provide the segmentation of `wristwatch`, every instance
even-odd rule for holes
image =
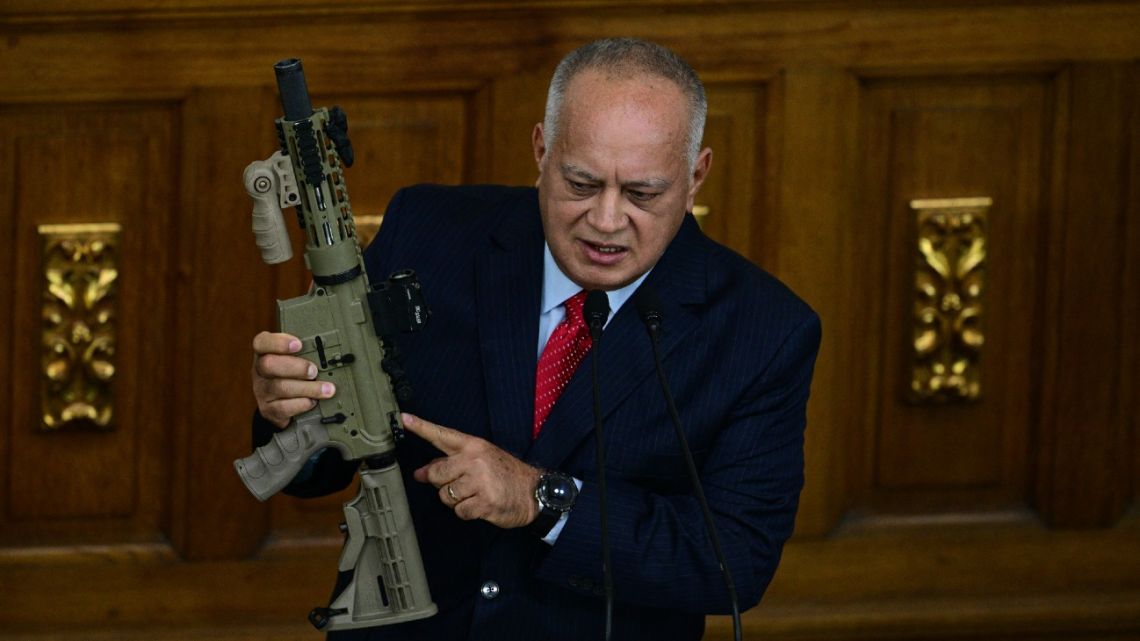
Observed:
[[[570,511],[578,494],[578,487],[571,476],[557,471],[545,471],[536,485],[534,493],[539,509],[539,515],[528,527],[529,531],[541,538],[545,537],[562,516]]]

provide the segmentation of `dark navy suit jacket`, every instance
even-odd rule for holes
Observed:
[[[398,451],[432,593],[441,613],[409,624],[329,635],[336,639],[601,639],[604,613],[589,357],[574,375],[534,442],[531,438],[544,237],[534,188],[418,186],[401,191],[391,202],[379,235],[364,256],[373,283],[402,267],[416,270],[433,313],[427,330],[398,339],[415,398],[403,408],[430,420],[489,440],[535,466],[567,472],[585,483],[557,544],[550,546],[524,530],[501,530],[485,522],[463,522],[439,502],[435,488],[410,480],[411,471],[440,454],[420,439],[409,436]],[[820,332],[818,317],[776,279],[704,236],[689,216],[642,286],[656,289],[663,303],[663,363],[712,510],[743,609],[758,603],[775,570],[784,541],[790,536],[802,482],[805,409]],[[730,613],[729,601],[657,379],[648,335],[631,301],[613,317],[597,349],[606,450],[608,520],[616,600],[613,639],[699,639],[706,613]],[[331,450],[318,465],[312,481],[289,489],[302,495],[334,491],[350,482],[354,469]],[[500,584],[498,597],[485,600],[479,589],[488,580]],[[268,439],[268,424],[255,424],[255,441]]]

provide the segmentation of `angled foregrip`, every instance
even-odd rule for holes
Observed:
[[[250,456],[235,461],[234,466],[245,486],[259,501],[265,501],[286,486],[297,474],[312,456],[330,444],[327,428],[320,422],[320,413],[314,409],[298,417],[287,429],[275,434],[269,443],[256,449]]]
[[[279,201],[280,182],[279,171],[275,172],[275,163],[279,163],[282,154],[278,152],[266,160],[254,161],[244,170],[243,181],[247,192],[253,200],[252,226],[256,243],[261,251],[262,259],[268,264],[279,264],[290,259],[293,253]]]

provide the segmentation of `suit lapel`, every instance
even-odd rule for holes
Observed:
[[[663,361],[699,324],[699,305],[704,302],[706,291],[706,255],[701,234],[694,220],[688,215],[677,237],[640,287],[655,289],[662,300],[663,326],[660,342]],[[634,301],[630,300],[618,312],[604,331],[597,351],[603,432],[607,430],[604,421],[645,378],[656,374],[652,351],[646,330],[638,315]],[[542,467],[557,468],[594,428],[591,360],[596,354],[590,354],[583,361],[563,392],[526,456],[527,460]]]
[[[534,375],[537,364],[536,348],[542,279],[542,228],[535,197],[531,196],[506,216],[502,224],[492,233],[493,243],[489,250],[476,260],[478,326],[483,362],[483,371],[493,441],[519,458],[530,445],[533,416]]]

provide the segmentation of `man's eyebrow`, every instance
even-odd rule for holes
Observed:
[[[625,182],[621,185],[625,188],[639,188],[658,189],[662,190],[666,189],[672,184],[669,180],[658,178],[652,178],[648,179]]]
[[[595,176],[589,172],[575,165],[566,163],[561,165],[562,174],[566,175],[569,174],[588,182],[602,182],[601,179]]]
[[[649,178],[622,183],[622,188],[638,188],[659,189],[663,190],[668,188],[672,183],[668,180],[660,178]],[[573,164],[565,163],[561,165],[561,169],[564,175],[571,175],[586,182],[597,183],[603,182],[603,180],[595,176],[588,171]]]

